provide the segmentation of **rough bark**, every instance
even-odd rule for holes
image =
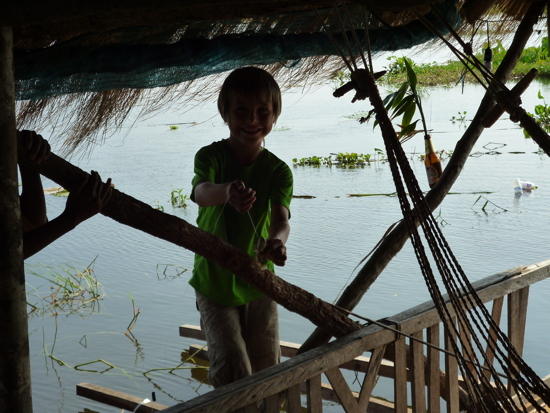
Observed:
[[[11,28],[0,27],[0,202],[0,355],[0,412],[32,413],[32,401],[26,301],[22,245],[22,238],[17,177],[17,154],[15,124],[15,95],[13,75],[12,42]]]
[[[361,326],[348,318],[346,314],[308,292],[283,280],[268,270],[262,270],[258,262],[248,254],[225,242],[218,237],[202,230],[177,217],[167,214],[117,190],[113,190],[113,195],[101,213],[120,223],[127,225],[190,250],[210,260],[237,275],[290,311],[300,314],[317,326],[325,329],[332,335],[339,337],[357,330]],[[34,167],[43,175],[56,182],[69,191],[77,186],[84,176],[85,172],[52,153],[48,160],[39,165],[28,163],[28,167]]]

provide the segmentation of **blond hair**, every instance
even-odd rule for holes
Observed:
[[[226,116],[228,112],[231,99],[236,96],[249,98],[253,96],[260,97],[265,97],[272,102],[273,114],[275,123],[282,110],[282,100],[280,88],[272,75],[262,69],[254,67],[245,67],[233,70],[225,80],[220,90],[217,103],[219,112],[223,119],[226,120]]]

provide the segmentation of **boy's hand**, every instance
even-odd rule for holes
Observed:
[[[287,259],[287,249],[282,240],[276,238],[274,239],[267,239],[265,248],[256,255],[260,258],[265,258],[271,260],[275,265],[280,266],[284,266]]]
[[[91,171],[91,175],[86,177],[83,181],[80,187],[75,190],[70,192],[63,214],[70,218],[75,226],[96,214],[107,204],[112,194],[111,179],[109,178],[106,183],[103,183],[99,175],[96,171]]]
[[[228,187],[228,194],[227,198],[230,205],[234,207],[238,211],[242,213],[246,212],[252,208],[252,205],[256,199],[255,194],[257,193],[250,188],[246,188],[242,181],[238,180],[231,183]]]
[[[25,146],[28,151],[28,159],[32,161],[37,164],[39,164],[47,159],[50,155],[50,146],[48,142],[42,136],[38,134],[34,131],[26,130],[21,131],[17,131],[18,139],[22,139]]]

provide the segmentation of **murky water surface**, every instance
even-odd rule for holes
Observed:
[[[93,274],[107,293],[95,313],[80,311],[75,314],[32,316],[29,324],[35,412],[117,411],[74,395],[76,383],[89,382],[146,398],[155,390],[158,403],[171,405],[211,390],[209,386],[200,384],[205,372],[186,363],[183,369],[169,371],[181,363],[183,351],[196,341],[178,337],[179,324],[199,324],[192,288],[187,284],[191,271],[178,274],[179,267],[192,268],[192,253],[98,215],[27,261],[27,265],[84,266],[95,260]],[[537,153],[537,146],[505,116],[482,135],[474,150],[481,156],[470,157],[452,192],[438,210],[446,238],[471,281],[520,265],[536,263],[550,258],[548,229],[550,225],[550,159]],[[347,194],[395,192],[389,166],[375,162],[363,169],[294,167],[295,195],[312,195],[316,198],[293,200],[288,265],[278,270],[278,275],[331,303],[351,278],[354,268],[379,240],[389,226],[401,217],[396,197],[351,197]],[[94,151],[88,160],[72,160],[85,170],[98,170],[104,179],[110,176],[118,189],[150,205],[161,205],[165,211],[195,224],[197,206],[189,201],[186,209],[172,208],[169,195],[174,188],[190,193],[194,154],[200,147],[227,137],[227,130],[217,114],[215,104],[211,102],[184,114],[166,113],[123,130]],[[268,136],[266,146],[292,166],[292,159],[340,152],[375,153],[375,148],[385,149],[379,131],[346,116],[371,109],[366,102],[351,104],[350,98],[333,99],[330,86],[303,94],[300,89],[284,95],[284,108],[276,129]],[[412,250],[408,243],[367,293],[355,312],[374,319],[389,316],[430,299]],[[465,110],[467,119],[472,119],[484,89],[467,84],[465,89],[431,89],[423,102],[436,149],[452,150],[468,124],[449,120]],[[541,377],[550,373],[550,359],[548,355],[550,281],[542,281],[531,289],[524,357]],[[281,339],[302,343],[314,329],[310,322],[281,308]],[[424,151],[421,135],[404,144],[423,189],[428,189],[423,165],[416,154]],[[537,82],[524,94],[524,108],[533,112],[538,89],[550,97],[550,88]],[[540,189],[515,198],[512,181],[516,178],[536,183]],[[62,211],[66,199],[47,195],[48,212],[51,218]],[[27,271],[27,284],[47,293],[49,284]],[[492,192],[483,196],[491,203],[483,213],[477,191]],[[138,308],[140,312],[131,335],[124,335]],[[388,396],[382,387],[376,395]],[[51,353],[64,365],[46,356]],[[487,154],[495,147],[499,154]],[[45,187],[56,185],[46,180]]]

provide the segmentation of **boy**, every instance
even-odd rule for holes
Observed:
[[[265,248],[257,254],[259,259],[267,259],[267,268],[273,271],[274,265],[284,266],[287,257],[285,244],[289,234],[289,207],[292,196],[293,180],[290,168],[282,161],[263,147],[264,138],[269,134],[281,111],[281,92],[274,78],[261,68],[245,67],[232,72],[225,80],[218,97],[218,110],[229,128],[230,137],[202,148],[195,155],[195,174],[191,199],[199,205],[198,227],[216,235],[253,256],[259,237],[266,238]],[[278,363],[280,359],[277,306],[273,301],[233,274],[197,255],[192,276],[189,282],[196,290],[197,304],[201,317],[201,326],[206,335],[210,362],[209,379],[214,387],[222,386]]]

